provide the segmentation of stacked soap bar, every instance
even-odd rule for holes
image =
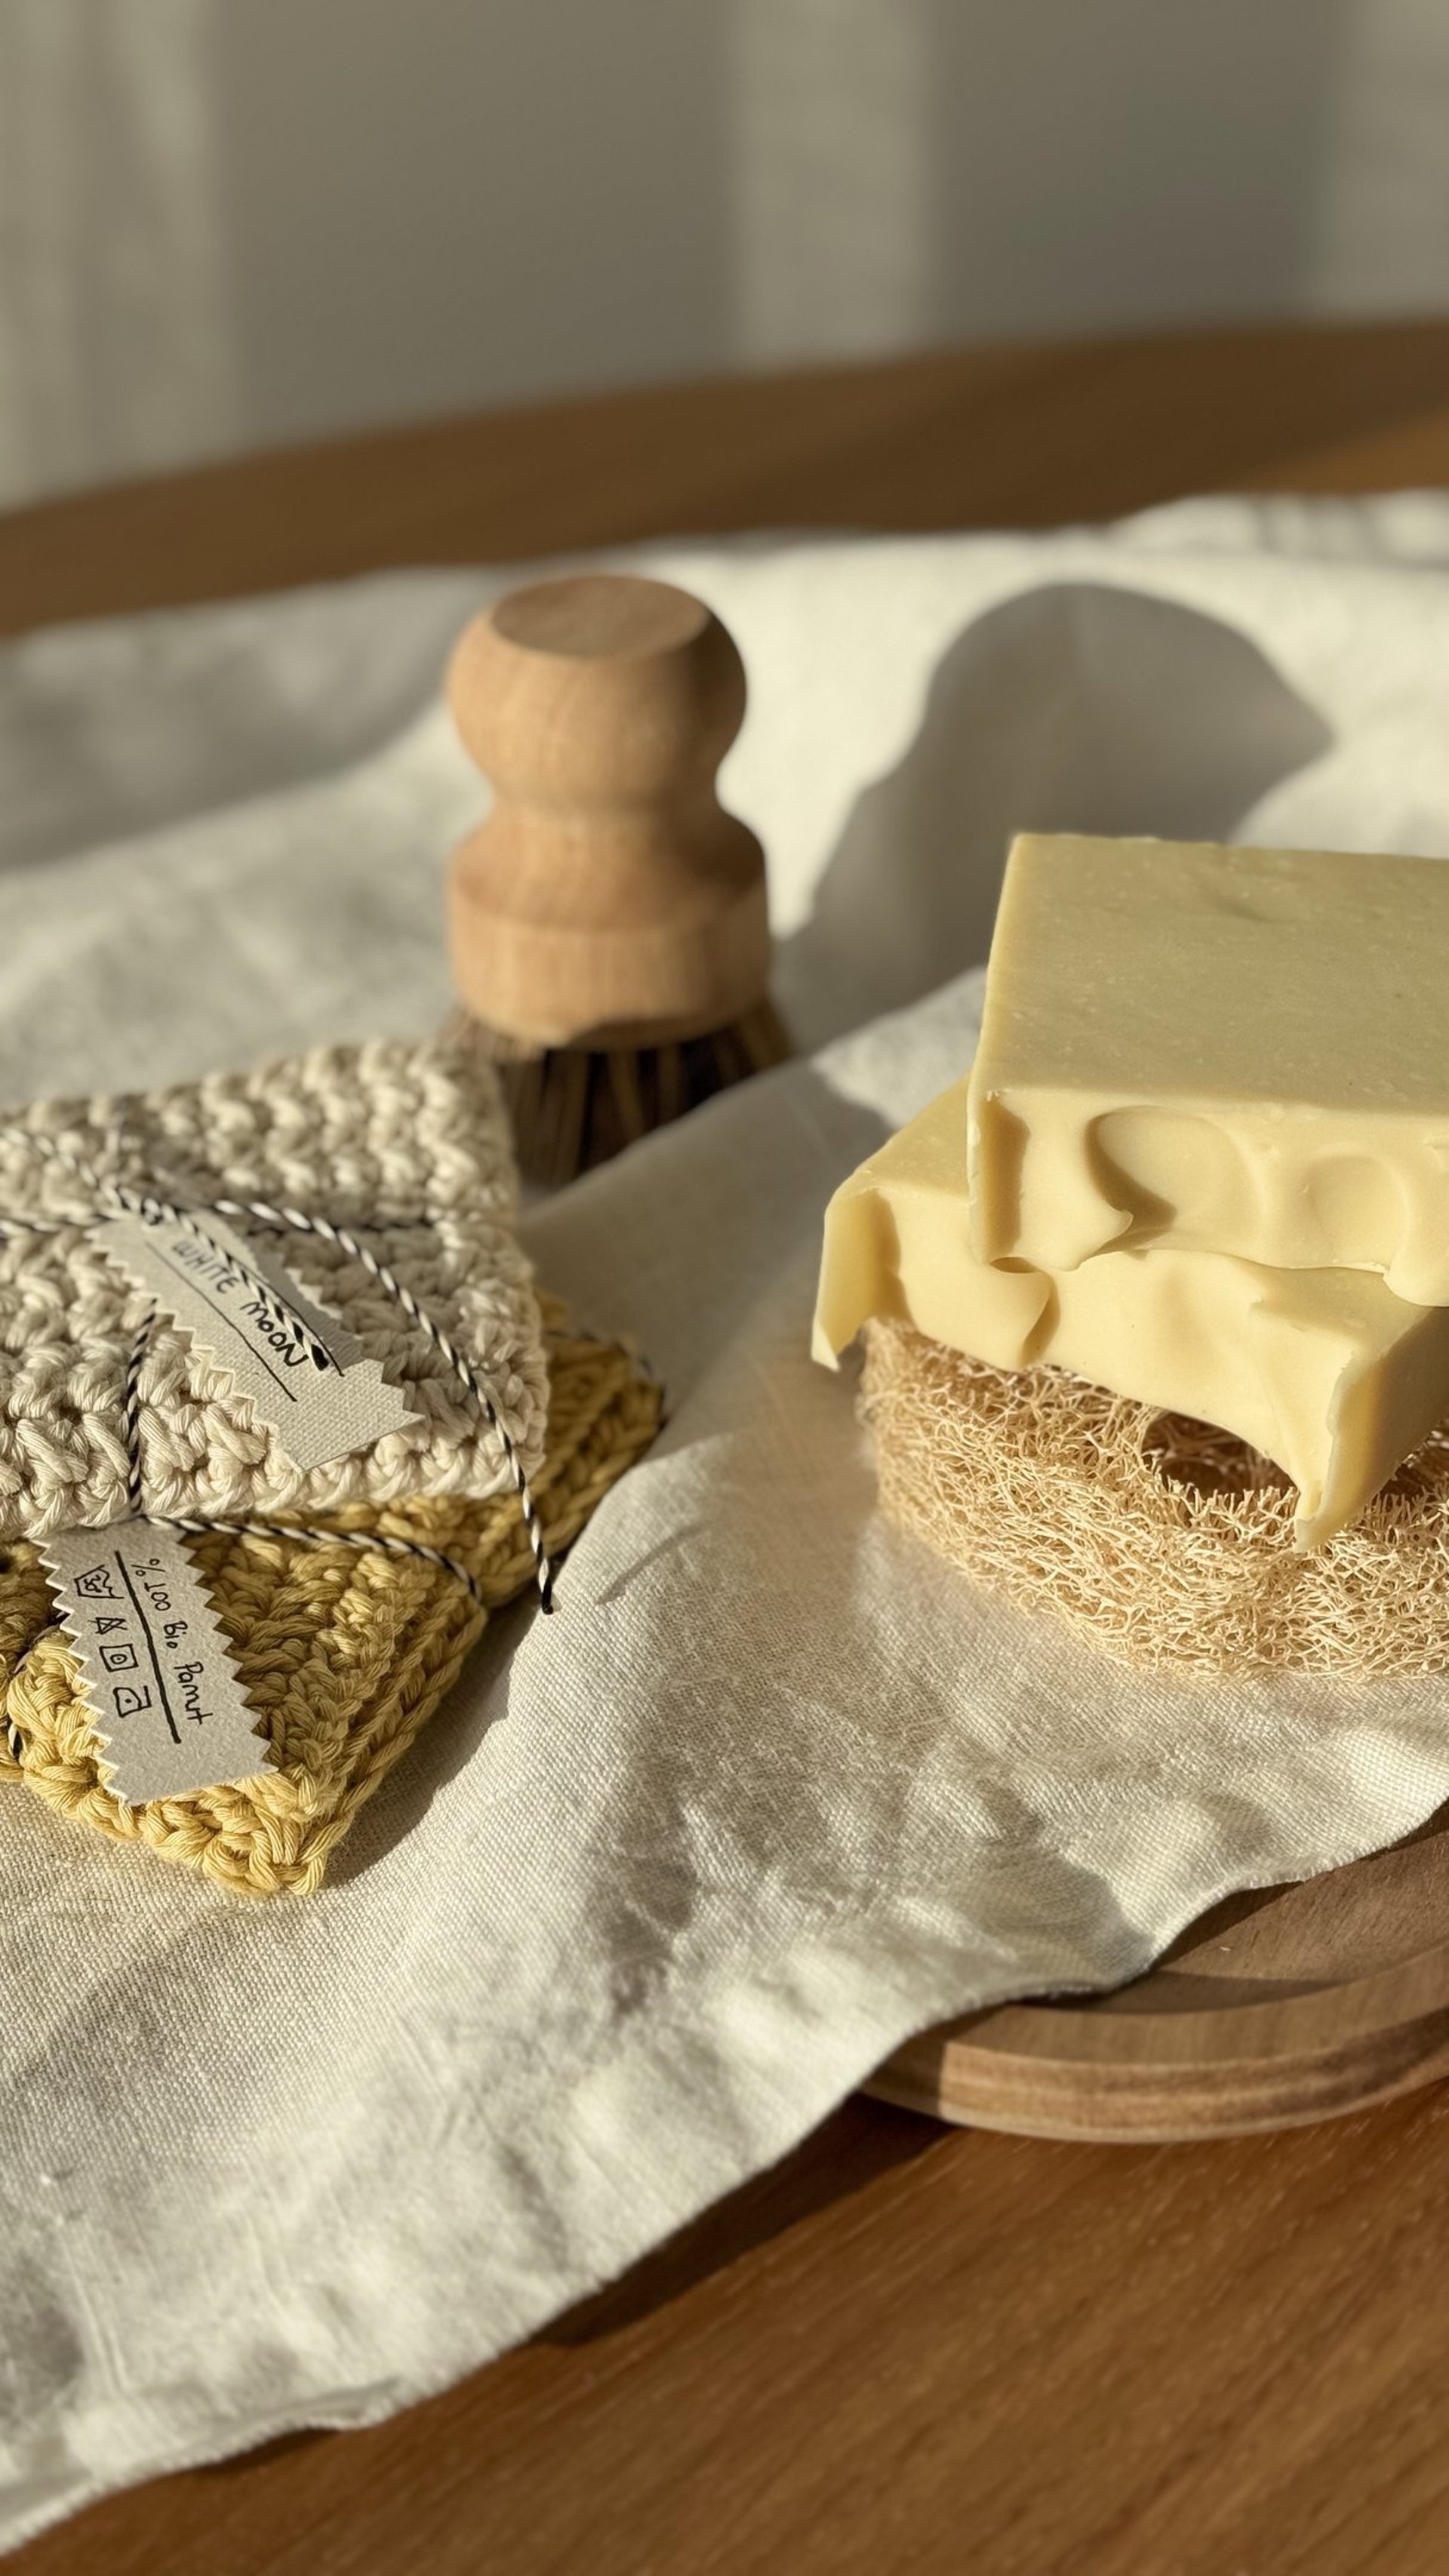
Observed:
[[[1011,852],[993,944],[981,1040],[970,1083],[968,1154],[975,1250],[981,1259],[1021,1258],[1068,1270],[1112,1243],[1167,1245],[1296,1269],[1344,1267],[1380,1272],[1395,1295],[1423,1306],[1449,1303],[1449,869],[1434,860],[1024,835]]]
[[[967,1083],[964,1079],[937,1099],[844,1185],[830,1204],[816,1320],[815,1356],[830,1364],[871,1316],[896,1317],[943,1344],[1007,1369],[1050,1361],[1133,1398],[1223,1426],[1278,1463],[1299,1489],[1297,1536],[1314,1546],[1350,1520],[1449,1408],[1449,1310],[1408,1305],[1368,1270],[1271,1268],[1233,1256],[1160,1249],[1109,1250],[1059,1274],[1016,1260],[998,1268],[975,1257],[966,1176]]]
[[[973,1072],[860,1171],[831,1204],[817,1331],[819,1355],[833,1355],[872,1312],[902,1316],[933,1337],[1004,1367],[1051,1359],[1124,1394],[1223,1425],[1277,1461],[1299,1486],[1298,1541],[1314,1547],[1348,1522],[1449,1408],[1449,867],[1422,860],[1029,835],[1013,847],[993,947],[981,1041]]]

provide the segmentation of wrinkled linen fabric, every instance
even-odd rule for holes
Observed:
[[[1018,825],[1449,852],[1449,500],[1412,494],[1373,505],[1194,502],[1098,534],[662,547],[628,558],[702,591],[739,635],[754,697],[725,785],[770,852],[785,1003],[803,1054],[533,1210],[527,1232],[542,1278],[597,1329],[633,1331],[667,1378],[672,1417],[653,1454],[607,1499],[562,1573],[558,1619],[501,1621],[312,1902],[262,1911],[66,1828],[19,1788],[0,1787],[0,2539],[11,2542],[111,2486],[307,2425],[373,2421],[525,2336],[802,2137],[907,2034],[947,2014],[1043,1988],[1120,1982],[1227,1891],[1319,1870],[1401,1835],[1449,1795],[1449,1688],[1294,1680],[1227,1687],[1133,1676],[992,1599],[878,1520],[850,1388],[806,1355],[821,1211],[838,1179],[965,1065],[1005,838]],[[513,574],[397,576],[286,598],[45,634],[0,653],[0,1097],[167,1081],[325,1039],[425,1034],[448,1008],[439,893],[444,850],[479,814],[483,793],[435,704],[441,662],[457,626]]]

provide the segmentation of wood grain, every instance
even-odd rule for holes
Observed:
[[[1449,2258],[1449,2102],[1438,2087],[1371,2113],[1272,2136],[1172,2147],[1055,2144],[934,2125],[876,2102],[850,2105],[801,2150],[546,2338],[374,2432],[312,2437],[108,2501],[14,2556],[15,2576],[256,2576],[464,2576],[484,2563],[517,2576],[745,2576],[895,2576],[1421,2576],[1449,2561],[1449,2311],[1437,2288]],[[1449,480],[1449,326],[1217,336],[1087,349],[975,354],[805,379],[628,397],[384,437],[56,504],[0,524],[0,619],[11,626],[339,575],[390,563],[514,557],[688,527],[1033,523],[1098,515],[1203,486],[1359,491]]]
[[[0,516],[0,631],[122,610],[251,592],[397,565],[527,557],[662,535],[792,526],[918,529],[1104,517],[1197,489],[1360,491],[1445,480],[1449,455],[1449,326],[1417,323],[1301,331],[1247,330],[1085,344],[951,352],[896,363],[655,389],[413,428],[230,463]]]
[[[449,928],[454,978],[468,1008],[496,1031],[540,1047],[632,1048],[697,1037],[757,1010],[766,999],[771,955],[764,857],[756,835],[718,803],[715,775],[745,716],[746,675],[733,637],[705,604],[671,585],[634,576],[582,572],[516,589],[471,621],[452,654],[447,697],[461,740],[495,788],[489,814],[452,856],[449,874]]]
[[[881,2098],[955,2120],[1042,2137],[1116,2140],[1220,2137],[1320,2120],[1393,2097],[1449,2073],[1449,1821],[1401,1845],[1299,1885],[1232,1898],[1191,1927],[1149,1975],[1108,1997],[1019,2006],[975,2016],[916,2038],[892,2058],[871,2087]]]
[[[1441,2576],[1449,2524],[1449,2309],[1437,2290],[1449,2250],[1444,2184],[1449,2104],[1437,2090],[1349,2123],[1212,2145],[1169,2148],[1065,2146],[927,2127],[865,2170],[852,2114],[822,2134],[813,2178],[838,2192],[831,2206],[798,2214],[701,2279],[677,2253],[642,2298],[633,2287],[461,2387],[369,2433],[316,2437],[101,2508],[16,2555],[15,2576],[256,2576],[375,2576],[384,2569],[439,2576],[578,2576],[1102,2576]]]

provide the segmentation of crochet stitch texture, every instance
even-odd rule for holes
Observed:
[[[0,1702],[20,1745],[18,1762],[0,1729],[0,1779],[32,1790],[65,1820],[195,1869],[234,1895],[264,1896],[315,1890],[339,1841],[438,1705],[493,1609],[530,1588],[534,1567],[516,1495],[479,1502],[436,1496],[338,1514],[347,1529],[377,1528],[442,1549],[469,1568],[482,1597],[475,1603],[455,1576],[413,1557],[219,1533],[190,1542],[277,1766],[238,1783],[127,1808],[106,1787],[106,1766],[65,1634],[52,1625],[49,1587],[34,1544],[17,1542],[0,1574]],[[611,1486],[651,1442],[661,1414],[660,1388],[626,1350],[571,1331],[553,1307],[547,1346],[552,1383],[547,1450],[533,1483],[549,1551],[565,1549]]]
[[[295,1060],[142,1095],[37,1103],[2,1124],[44,1136],[103,1178],[197,1207],[221,1196],[286,1204],[354,1230],[478,1368],[527,1472],[542,1458],[548,1378],[537,1305],[513,1227],[517,1190],[498,1082],[477,1051],[445,1041],[433,1047],[391,1043],[326,1048]],[[320,1237],[268,1232],[248,1218],[231,1220],[238,1232],[267,1245],[401,1387],[422,1419],[336,1462],[299,1472],[229,1379],[163,1314],[151,1324],[140,1380],[140,1446],[147,1508],[159,1516],[314,1516],[418,1493],[489,1498],[511,1482],[501,1444],[447,1364],[363,1265]],[[7,1132],[0,1134],[0,1218],[68,1220],[59,1231],[0,1239],[0,1538],[105,1524],[128,1511],[122,1412],[126,1367],[150,1303],[86,1230],[91,1196],[76,1173]]]

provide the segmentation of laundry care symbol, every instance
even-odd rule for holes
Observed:
[[[79,1596],[89,1600],[119,1601],[110,1567],[102,1563],[76,1578],[74,1588]]]

